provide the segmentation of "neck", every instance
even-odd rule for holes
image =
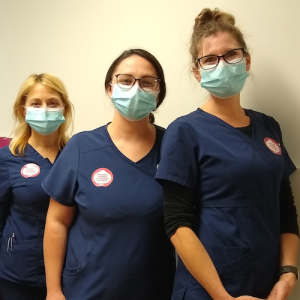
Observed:
[[[114,117],[112,121],[109,125],[108,127],[108,131],[111,136],[111,137],[125,139],[130,140],[134,140],[149,136],[149,131],[154,132],[153,127],[153,125],[149,123],[148,118],[148,116],[141,120],[133,122],[126,119],[117,111],[115,111]]]
[[[215,97],[211,95],[209,99],[202,108],[204,111],[209,113],[219,118],[230,125],[234,127],[244,127],[249,125],[251,121],[249,117],[248,117],[243,109],[240,104],[240,94],[239,94],[227,99],[220,99]]]
[[[31,135],[28,141],[29,144],[33,147],[37,149],[37,148],[44,149],[57,149],[58,151],[58,145],[57,141],[58,137],[58,131],[57,129],[54,133],[45,136],[40,134],[33,130],[31,130]]]
[[[245,115],[245,113],[243,109],[240,104],[240,94],[235,95],[232,97],[225,99],[220,99],[210,94],[210,96],[207,102],[203,105],[202,109],[207,112],[216,115],[222,115],[235,118],[238,118]]]

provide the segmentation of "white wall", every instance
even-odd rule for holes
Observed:
[[[299,72],[300,66],[298,54],[300,46],[299,22],[300,0],[253,0],[249,1],[233,0],[188,0],[152,0],[148,1],[134,0],[129,1],[115,0],[108,1],[100,0],[0,0],[0,136],[10,136],[13,125],[11,116],[12,106],[19,87],[29,74],[45,72],[51,73],[62,79],[66,85],[76,110],[75,132],[92,129],[111,120],[113,109],[104,91],[103,84],[106,72],[112,61],[125,49],[139,47],[148,50],[158,58],[164,68],[167,82],[167,96],[164,103],[156,114],[156,123],[165,127],[174,119],[195,109],[205,102],[207,94],[192,77],[190,73],[189,41],[195,16],[205,7],[218,7],[234,14],[238,25],[245,35],[252,57],[252,73],[242,93],[242,103],[244,107],[261,111],[276,118],[281,125],[285,144],[296,166],[300,169],[300,105]],[[300,207],[300,176],[295,174],[293,178],[293,188]],[[300,290],[291,299],[299,298]]]

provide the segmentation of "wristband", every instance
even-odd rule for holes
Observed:
[[[289,273],[294,273],[298,282],[299,278],[299,271],[296,267],[288,265],[286,266],[281,266],[279,269],[279,278],[282,274]]]

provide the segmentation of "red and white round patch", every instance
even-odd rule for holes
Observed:
[[[39,175],[40,173],[40,167],[37,165],[33,163],[28,163],[30,164],[26,164],[21,170],[21,174],[24,178],[35,177]]]
[[[106,187],[110,185],[112,183],[113,179],[113,175],[111,171],[109,169],[105,168],[100,168],[96,170],[92,173],[91,179],[93,183],[96,187]]]
[[[279,144],[274,140],[271,138],[268,137],[264,139],[264,142],[266,146],[270,149],[270,151],[274,153],[274,154],[281,155],[281,149],[280,144]]]

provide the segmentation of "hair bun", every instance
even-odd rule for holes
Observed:
[[[235,25],[235,20],[234,16],[228,13],[223,12],[216,8],[213,10],[212,10],[208,8],[204,8],[196,18],[195,20],[194,29],[193,27],[194,30],[200,26],[202,26],[210,22],[219,22],[230,23],[231,25]]]

